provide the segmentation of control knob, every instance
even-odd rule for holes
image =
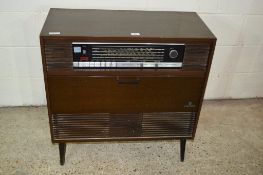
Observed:
[[[172,59],[173,59],[177,58],[178,54],[177,50],[173,49],[171,49],[169,53],[169,57]]]

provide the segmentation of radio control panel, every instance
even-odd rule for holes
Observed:
[[[76,68],[181,68],[183,64],[183,60],[185,48],[185,44],[167,43],[104,43],[92,43],[76,42],[72,42],[73,62],[73,67]]]

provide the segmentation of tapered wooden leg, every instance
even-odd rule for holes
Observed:
[[[66,146],[66,143],[59,143],[59,147],[60,161],[60,165],[64,165],[65,161]]]
[[[182,163],[184,161],[185,151],[186,139],[182,138],[184,139],[180,139],[180,157]]]

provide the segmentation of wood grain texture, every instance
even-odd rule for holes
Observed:
[[[78,114],[83,113],[125,113],[148,112],[171,112],[176,111],[180,112],[195,111],[199,105],[199,101],[204,80],[203,78],[193,78],[171,77],[49,77],[47,81],[49,86],[49,90],[52,110],[54,114],[67,114],[74,113]],[[193,108],[186,108],[185,106],[190,101],[196,106]]]
[[[73,36],[75,37],[82,36],[99,38],[104,37],[118,38],[122,37],[131,38],[153,38],[157,39],[164,38],[182,38],[186,39],[190,38],[203,39],[205,38],[210,39],[215,39],[215,37],[200,18],[197,13],[191,12],[158,11],[145,11],[123,10],[96,10],[88,9],[90,10],[80,9],[51,9],[41,32],[41,36],[54,36],[49,34],[49,32],[60,32],[60,37],[69,37]],[[140,36],[132,36],[131,33],[136,33],[136,32],[140,33]]]

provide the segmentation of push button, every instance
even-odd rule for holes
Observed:
[[[111,62],[105,62],[105,66],[107,67],[111,67]]]
[[[90,67],[94,67],[95,66],[95,62],[88,62],[90,63]]]
[[[77,62],[73,62],[73,67],[79,67],[79,63]]]
[[[105,62],[101,62],[101,67],[106,67],[106,63]]]
[[[95,67],[100,67],[100,62],[95,62]]]
[[[116,62],[111,62],[111,67],[116,67],[117,66]]]

